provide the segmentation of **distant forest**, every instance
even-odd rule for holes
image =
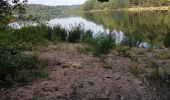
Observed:
[[[141,7],[156,6],[169,6],[170,2],[170,0],[109,0],[109,2],[106,2],[102,3],[97,1],[99,0],[87,0],[85,4],[83,6],[83,10],[87,11],[88,10],[98,10],[103,9],[101,10],[106,9],[110,9],[121,8],[136,7],[136,6]]]
[[[27,10],[26,9],[27,13],[31,14],[36,13],[49,13],[47,12],[58,13],[67,12],[76,10],[77,7],[79,7],[79,5],[69,6],[50,6],[42,5],[32,4],[28,4],[26,8]]]

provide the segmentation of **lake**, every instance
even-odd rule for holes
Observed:
[[[44,16],[42,16],[42,19],[46,20],[49,24],[53,26],[58,24],[68,29],[69,30],[71,26],[73,26],[77,24],[81,24],[86,30],[91,30],[96,34],[100,32],[101,33],[113,34],[115,38],[117,43],[122,43],[125,45],[133,46],[137,47],[150,48],[152,47],[157,48],[166,48],[170,47],[170,13],[167,11],[159,11],[137,12],[133,12],[113,11],[109,11],[105,12],[82,13],[60,14],[44,14]],[[30,23],[28,24],[32,23],[28,21],[27,24]]]

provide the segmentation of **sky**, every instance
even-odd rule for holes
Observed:
[[[28,3],[31,4],[38,4],[49,5],[53,6],[64,5],[77,5],[82,4],[87,0],[28,0]]]

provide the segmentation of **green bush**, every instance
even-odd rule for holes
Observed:
[[[66,41],[67,36],[67,32],[66,29],[63,28],[59,25],[53,27],[52,36],[52,41],[60,40],[65,41]]]
[[[131,57],[130,50],[130,48],[118,47],[118,50],[117,50],[119,54],[125,57]]]
[[[84,33],[82,38],[82,42],[86,42],[93,37],[93,31],[89,30],[86,30],[88,31],[84,31],[86,32]]]
[[[30,81],[34,79],[35,75],[32,75],[36,72],[40,72],[38,73],[39,75],[41,71],[44,70],[44,67],[47,66],[47,61],[43,59],[41,59],[36,55],[31,55],[25,54],[23,53],[21,48],[13,44],[10,45],[6,43],[1,41],[0,44],[0,78],[0,86],[10,86],[17,83],[23,83],[27,81]]]
[[[79,25],[72,26],[71,30],[68,32],[68,42],[74,43],[81,42],[83,34],[84,34],[84,29],[81,24],[77,24]]]
[[[93,37],[88,39],[88,41],[86,41],[86,43],[92,46],[93,47],[94,47],[93,53],[95,56],[99,56],[103,54],[107,54],[110,50],[111,49],[114,47],[115,47],[115,42],[110,34],[99,33],[98,35],[97,33],[97,35]]]
[[[38,26],[32,26],[24,27],[20,29],[15,30],[12,35],[12,39],[10,39],[14,41],[14,42],[18,41],[24,45],[30,47],[41,45],[42,45],[46,44],[47,40],[48,32],[48,26],[42,25]]]

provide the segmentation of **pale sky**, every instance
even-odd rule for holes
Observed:
[[[64,5],[77,5],[82,4],[87,0],[28,0],[28,3],[31,4],[38,4],[49,5],[53,6]]]

